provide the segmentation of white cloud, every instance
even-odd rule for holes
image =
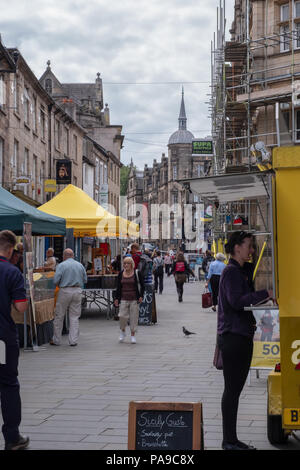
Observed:
[[[167,152],[168,137],[177,129],[182,82],[207,82],[194,84],[185,84],[185,102],[189,129],[197,136],[204,136],[210,133],[210,123],[207,104],[210,87],[210,44],[216,29],[218,0],[150,0],[110,0],[63,0],[0,0],[2,40],[7,47],[18,47],[31,68],[38,77],[45,71],[47,59],[51,60],[52,70],[61,82],[91,82],[95,80],[97,71],[101,73],[104,89],[104,101],[109,103],[112,124],[123,124],[123,132],[128,139],[145,142],[152,142],[157,145],[137,144],[126,139],[121,160],[127,164],[131,157],[141,169],[145,163],[151,164],[154,157],[159,160],[162,152]],[[227,30],[233,18],[234,0],[226,0]],[[112,85],[116,83],[140,82],[175,82],[179,83],[143,85]]]

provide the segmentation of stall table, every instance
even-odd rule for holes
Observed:
[[[107,314],[107,319],[112,318],[112,310],[114,299],[113,293],[116,289],[117,275],[112,274],[110,275],[88,275],[88,281],[82,293],[82,307],[90,309],[94,303],[98,308],[105,307]]]

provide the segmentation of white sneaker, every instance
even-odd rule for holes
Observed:
[[[124,331],[120,330],[119,342],[123,342],[126,336],[126,333]]]
[[[135,336],[131,336],[131,343],[134,344],[136,343],[136,339]]]

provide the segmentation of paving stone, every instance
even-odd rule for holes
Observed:
[[[80,321],[81,332],[77,348],[70,348],[64,336],[61,348],[52,348],[47,344],[36,353],[21,351],[20,357],[19,376],[21,387],[23,419],[20,431],[30,434],[32,450],[56,449],[63,450],[127,450],[128,418],[129,402],[133,400],[152,401],[199,401],[203,403],[204,443],[207,450],[221,449],[222,433],[221,398],[223,391],[223,374],[212,366],[216,332],[216,313],[200,309],[203,283],[186,283],[182,305],[177,302],[174,280],[166,277],[163,295],[157,297],[158,324],[150,326],[139,326],[136,345],[118,342],[119,327],[118,322],[107,320],[104,313],[84,314]],[[240,439],[251,443],[259,449],[278,449],[268,443],[266,425],[267,381],[268,371],[260,371],[257,379],[256,371],[252,371],[241,395],[238,417],[238,430]],[[290,437],[288,448],[300,450],[300,442]],[[182,332],[182,325],[197,334],[187,339]],[[0,447],[4,446],[1,434]]]

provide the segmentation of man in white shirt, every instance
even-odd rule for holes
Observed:
[[[59,291],[56,304],[54,324],[54,333],[52,341],[49,343],[52,345],[60,345],[64,318],[67,311],[69,311],[69,342],[70,346],[76,346],[79,335],[79,320],[81,312],[82,289],[87,281],[87,275],[85,269],[82,264],[74,260],[74,252],[70,249],[65,249],[63,255],[64,261],[58,265],[54,278],[54,284],[59,287]]]

